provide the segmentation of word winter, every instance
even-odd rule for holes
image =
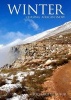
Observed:
[[[28,14],[26,15],[31,15],[33,12],[35,15],[39,14],[39,11],[41,15],[57,15],[61,14],[64,15],[63,11],[62,10],[62,5],[60,4],[36,4],[33,6],[32,6],[29,4],[25,5],[27,4],[20,4],[16,6],[14,3],[13,7],[11,4],[7,4],[9,10],[11,15],[15,12],[17,15],[22,11],[24,12],[22,12],[24,16],[25,15]]]

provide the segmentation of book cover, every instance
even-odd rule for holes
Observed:
[[[70,100],[71,98],[71,1],[59,0],[31,0],[30,1],[26,0],[3,0],[5,1],[1,1],[0,6],[0,100]]]

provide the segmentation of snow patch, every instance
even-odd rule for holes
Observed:
[[[13,97],[9,99],[6,100],[28,100],[28,94],[21,94],[23,95],[18,95]]]
[[[16,88],[21,87],[21,84],[6,84],[2,86],[1,85],[0,90],[3,90],[7,92],[10,92],[10,90]]]

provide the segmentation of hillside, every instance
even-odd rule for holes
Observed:
[[[21,45],[26,44],[24,45],[28,44],[26,45],[31,44],[32,45],[35,43],[33,42],[43,41],[44,38],[48,44],[47,40],[48,42],[48,40],[54,42],[56,41],[52,40],[52,38],[51,37],[60,35],[61,37],[61,35],[70,34],[71,32],[71,21],[70,21],[68,22],[67,22],[60,26],[47,30],[43,32],[30,37],[25,39],[25,40],[18,39],[14,41],[13,42],[1,47],[0,50],[0,67],[4,66],[6,64],[10,64],[15,61],[18,55],[13,53],[14,52],[9,51],[12,49],[10,48],[18,45]],[[62,38],[61,41],[59,39],[59,43],[60,42],[62,42]],[[71,40],[66,39],[69,41]],[[65,41],[64,38],[63,41]]]
[[[13,43],[9,44],[6,46],[1,48],[0,51],[0,57],[3,55],[4,57],[4,61],[2,57],[1,61],[2,61],[4,65],[0,68],[0,100],[16,100],[14,99],[21,100],[70,100],[64,98],[70,98],[70,96],[66,97],[63,97],[63,98],[58,95],[54,95],[57,94],[60,92],[63,93],[64,89],[67,94],[65,86],[66,87],[68,87],[67,82],[64,81],[67,80],[67,76],[70,83],[70,75],[69,73],[63,81],[63,79],[65,75],[65,69],[70,69],[70,67],[71,64],[69,63],[71,59],[71,27],[70,29],[71,22],[69,22],[59,27],[49,30],[51,34],[53,34],[52,36],[44,35],[46,36],[41,39],[41,38],[36,41],[29,43],[23,44],[23,43],[21,44],[22,41],[18,40]],[[5,61],[6,61],[6,59],[10,61],[11,62],[4,62],[5,59]],[[61,69],[61,67],[64,73],[64,75],[61,70]],[[64,86],[64,88],[62,84],[66,84]],[[69,91],[70,91],[69,87],[68,90]],[[3,54],[3,51],[5,53]],[[60,87],[60,89],[57,88]],[[66,64],[68,63],[68,65]],[[70,66],[68,67],[66,66]],[[68,93],[67,95],[69,95]],[[30,41],[30,38],[29,39]],[[61,83],[62,82],[64,83]]]
[[[20,66],[18,64],[22,65],[25,61],[29,61],[29,62],[36,59],[40,59],[42,60],[44,59],[45,61],[50,59],[51,60],[55,60],[57,61],[61,59],[70,59],[71,53],[71,33],[70,33],[63,35],[53,36],[48,39],[44,39],[40,41],[35,42],[22,45],[19,45],[11,48],[11,52],[13,52],[13,55],[14,53],[16,58],[18,55],[18,59],[12,64],[12,67],[16,67]]]

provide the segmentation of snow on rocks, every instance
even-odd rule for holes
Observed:
[[[29,74],[26,72],[19,72],[15,75],[17,76],[17,80],[19,80],[21,82],[23,78],[27,76]]]
[[[7,91],[5,92],[10,92],[10,90],[16,88],[21,87],[21,84],[17,83],[19,84],[6,84],[0,87],[0,90]]]
[[[45,68],[47,69],[52,69],[54,67],[50,65]]]
[[[14,77],[14,75],[12,75],[7,78],[12,80]]]
[[[0,73],[0,76],[5,77],[7,77],[9,73],[4,74],[6,73]]]
[[[39,67],[35,70],[45,70],[45,68],[41,68]]]
[[[17,76],[17,81],[18,79],[21,83],[22,79],[23,79],[29,75],[32,76],[30,75],[34,75],[34,71],[31,71],[27,72],[18,72],[16,76]]]
[[[12,82],[12,80],[9,80],[7,79],[5,80],[7,84],[11,84]]]
[[[6,100],[28,100],[28,94],[23,94],[21,95],[17,95],[9,99]]]
[[[30,71],[29,73],[30,77],[32,75],[34,75],[34,71]]]

